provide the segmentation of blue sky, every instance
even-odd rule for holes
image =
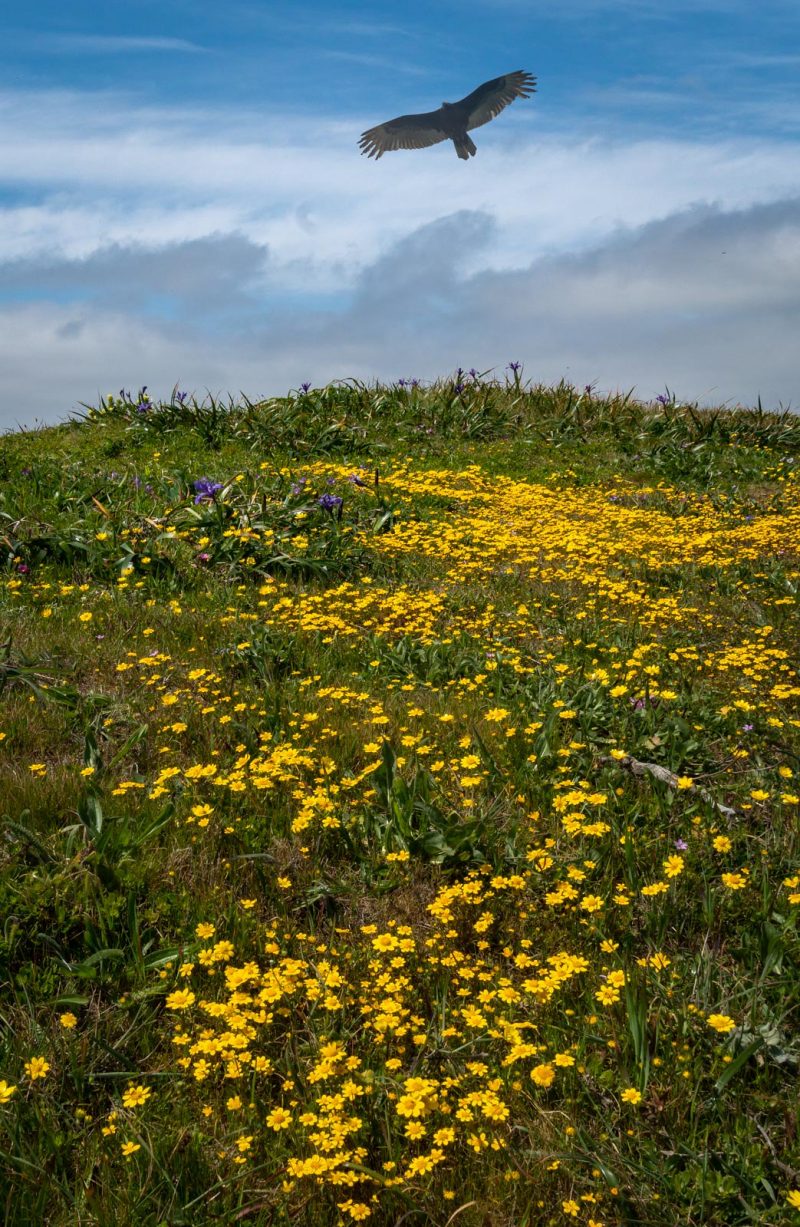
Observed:
[[[669,387],[685,400],[800,403],[800,90],[800,5],[784,0],[447,0],[437,3],[209,3],[184,0],[42,3],[2,18],[0,50],[0,426],[59,419],[79,402],[124,385],[269,394],[282,392],[305,379],[431,377],[460,365],[484,368],[522,359],[529,378],[635,388],[645,399]],[[521,67],[538,76],[539,91],[475,133],[478,157],[460,163],[449,143],[369,161],[357,153],[358,133],[374,123],[462,96],[487,78]]]

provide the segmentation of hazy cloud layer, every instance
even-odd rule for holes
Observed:
[[[594,381],[602,388],[636,386],[639,395],[651,398],[667,385],[682,398],[709,403],[729,401],[800,404],[800,370],[796,340],[800,330],[800,198],[733,211],[702,205],[621,233],[576,255],[543,256],[518,269],[463,273],[464,254],[491,250],[499,223],[485,210],[457,210],[406,235],[360,271],[342,301],[324,309],[264,305],[263,287],[270,285],[270,252],[243,236],[222,236],[170,246],[158,253],[117,246],[79,262],[61,259],[7,267],[0,282],[0,293],[24,283],[42,298],[0,311],[0,368],[3,372],[2,424],[58,419],[79,400],[93,400],[99,392],[147,383],[156,393],[167,393],[177,381],[183,388],[264,395],[283,392],[306,379],[432,377],[461,365],[500,368],[510,359],[524,360],[528,377],[549,382],[566,376],[579,385]],[[81,287],[85,301],[65,304],[55,301],[65,286]]]

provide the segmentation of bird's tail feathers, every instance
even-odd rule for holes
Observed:
[[[464,135],[454,139],[454,143],[457,154],[460,159],[467,160],[477,152],[477,147],[469,136],[465,133]]]

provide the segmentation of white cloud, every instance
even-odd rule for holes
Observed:
[[[205,48],[188,40],[173,37],[96,35],[78,34],[51,34],[35,36],[36,45],[48,50],[69,54],[105,54],[144,52],[187,52],[192,53],[203,52]]]

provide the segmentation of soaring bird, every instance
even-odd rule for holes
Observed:
[[[364,132],[359,141],[360,151],[378,159],[388,150],[420,148],[438,143],[448,138],[452,139],[459,159],[467,160],[477,152],[475,144],[468,135],[468,131],[487,123],[494,118],[517,97],[527,98],[535,91],[536,78],[524,71],[516,71],[486,82],[456,103],[443,102],[440,109],[427,113],[404,115],[376,126]]]

